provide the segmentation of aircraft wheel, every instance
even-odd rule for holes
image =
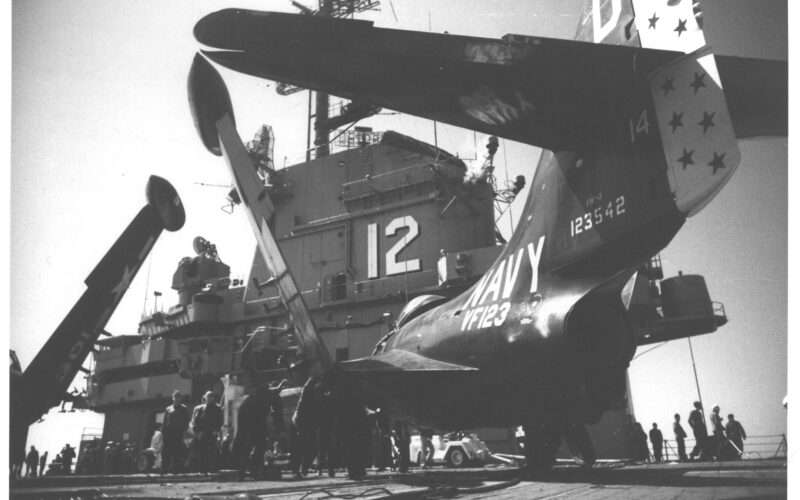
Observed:
[[[555,425],[548,425],[538,424],[524,427],[526,435],[525,452],[528,473],[534,476],[538,476],[549,472],[554,464],[555,460],[555,456],[560,442],[561,434]]]
[[[596,454],[593,443],[584,424],[579,423],[569,426],[567,433],[567,442],[573,444],[569,445],[579,451],[584,461],[584,466],[591,467],[596,461]]]
[[[449,467],[458,468],[466,465],[467,461],[466,455],[462,448],[456,447],[449,450],[445,459],[446,462]]]

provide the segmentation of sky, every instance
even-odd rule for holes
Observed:
[[[155,173],[174,184],[187,210],[186,226],[177,233],[163,233],[107,327],[114,334],[135,334],[142,312],[153,310],[153,291],[164,292],[160,305],[173,305],[178,299],[169,287],[180,257],[192,255],[192,239],[200,234],[214,243],[235,277],[247,276],[255,242],[240,210],[231,215],[222,210],[229,181],[223,161],[205,151],[194,128],[187,101],[186,76],[198,45],[192,37],[192,25],[207,13],[231,7],[294,12],[288,0],[231,1],[73,0],[66,2],[19,0],[12,3],[10,302],[10,344],[25,367],[85,289],[83,281],[144,203],[146,178]],[[785,433],[787,416],[780,403],[787,391],[787,139],[773,138],[741,142],[742,161],[736,174],[713,202],[689,221],[661,255],[666,277],[682,272],[704,274],[713,300],[723,302],[730,321],[715,333],[693,339],[700,389],[707,408],[719,403],[724,414],[735,413],[750,435]],[[384,0],[381,11],[360,16],[384,27],[498,38],[508,33],[564,38],[574,37],[582,1],[530,0],[440,0],[436,2]],[[240,134],[248,140],[263,122],[275,128],[275,165],[295,164],[304,158],[307,94],[278,97],[274,83],[220,69],[231,94]],[[687,340],[678,340],[641,355],[631,363],[630,375],[635,414],[640,421],[667,429],[676,410],[686,417],[697,396]],[[786,3],[773,1],[704,1],[707,42],[720,54],[787,59]],[[495,161],[500,179],[521,174],[531,180],[539,155],[539,149],[503,139]],[[483,154],[487,136],[439,123],[439,146],[468,159]],[[389,113],[360,122],[378,130],[393,129],[433,143],[433,122]],[[40,446],[68,419],[96,428],[97,417],[53,414],[32,429],[29,441]],[[518,214],[528,193],[524,190],[509,212]],[[507,236],[513,223],[506,217],[499,225]]]

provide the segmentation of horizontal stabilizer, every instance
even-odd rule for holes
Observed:
[[[363,373],[367,372],[378,373],[401,372],[478,372],[477,368],[437,360],[403,350],[392,350],[383,354],[341,362],[337,365],[346,373]]]

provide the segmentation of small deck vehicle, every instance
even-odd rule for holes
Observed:
[[[434,450],[433,457],[428,465],[441,464],[454,468],[472,465],[482,465],[491,461],[491,453],[486,444],[474,433],[453,432],[442,436],[434,435],[432,439]],[[417,465],[422,465],[424,458],[422,442],[420,436],[413,436],[410,445],[410,456]]]

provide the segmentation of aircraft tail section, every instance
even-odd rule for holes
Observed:
[[[706,38],[703,26],[703,14],[702,3],[698,0],[683,0],[670,2],[649,0],[632,0],[637,37],[640,46],[648,49],[677,50],[688,54],[703,51],[700,63],[719,88],[724,89],[724,103],[727,107],[736,137],[743,138],[765,136],[786,136],[788,131],[788,83],[786,61],[779,61],[730,56],[712,55],[713,43]]]
[[[85,359],[104,330],[105,326],[163,229],[174,231],[183,226],[185,215],[179,196],[169,182],[157,176],[151,176],[147,186],[148,204],[143,207],[86,280],[87,289],[79,299],[18,380],[18,400],[14,402],[15,421],[30,425],[50,408],[60,402]]]
[[[708,44],[703,28],[704,22],[702,3],[698,0],[584,0],[582,11],[575,37],[579,41],[691,53],[703,48]],[[715,55],[718,86],[723,86],[736,137],[741,139],[768,136],[786,136],[788,132],[788,73],[786,61],[769,60],[720,55]]]
[[[706,45],[706,39],[703,29],[703,16],[700,2],[696,0],[659,1],[655,0],[631,0],[635,17],[635,23],[639,36],[639,40],[642,47],[646,48],[675,50],[686,53],[690,53]]]
[[[588,45],[598,55],[610,49],[631,49],[631,66],[615,73],[616,89],[627,97],[627,102],[605,117],[607,130],[594,130],[604,143],[586,147],[563,148],[542,154],[520,222],[502,254],[481,279],[459,299],[461,331],[466,333],[499,327],[517,320],[544,338],[568,331],[597,359],[621,368],[628,363],[634,344],[624,317],[618,293],[635,268],[666,246],[687,218],[700,211],[728,181],[740,160],[733,123],[728,112],[723,85],[690,2],[670,2],[685,10],[658,13],[656,17],[694,16],[685,23],[693,39],[681,48],[690,54],[652,52],[671,45],[655,38],[653,49]],[[605,1],[600,24],[584,18],[582,26],[603,32],[602,42],[639,43],[637,2]],[[601,333],[592,328],[600,314],[607,314],[600,323],[615,326]],[[648,54],[665,54],[670,57],[648,67]],[[514,318],[513,303],[521,304],[518,318]],[[673,8],[665,2],[658,2],[659,8]]]
[[[640,47],[638,36],[634,22],[634,14],[632,2],[628,0],[584,0],[578,26],[575,36],[575,40],[594,43],[602,43],[614,45],[626,45],[634,47]]]
[[[679,210],[690,217],[704,207],[732,176],[741,159],[736,136],[713,55],[705,49],[661,67],[649,77],[654,99],[655,114],[669,175],[669,181]]]
[[[703,29],[702,11],[697,0],[679,0],[668,2],[649,0],[632,0],[636,26],[642,47],[657,49],[670,47],[688,55],[660,67],[648,76],[671,188],[680,212],[689,216],[696,213],[711,200],[730,178],[740,162],[741,157],[723,86],[714,55],[707,44]]]
[[[588,42],[686,52],[690,52],[705,45],[705,38],[703,32],[703,16],[700,2],[696,0],[584,0],[575,39]]]
[[[577,38],[590,38],[599,43],[638,45],[646,49],[677,50],[688,55],[660,66],[648,75],[658,133],[661,139],[670,184],[679,210],[686,215],[693,215],[709,202],[733,174],[740,160],[736,136],[718,67],[704,34],[702,11],[699,2],[694,0],[657,1],[651,0],[586,0],[583,11],[588,12],[579,25]],[[635,125],[632,134],[650,125],[644,115]]]

